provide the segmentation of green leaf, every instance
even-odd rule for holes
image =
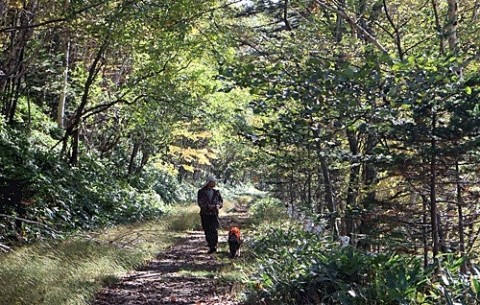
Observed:
[[[478,279],[474,278],[472,278],[471,281],[471,286],[474,293],[478,296],[480,296],[480,283]]]

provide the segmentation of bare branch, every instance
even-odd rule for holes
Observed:
[[[136,103],[137,101],[146,96],[147,95],[139,95],[132,101],[128,101],[122,98],[116,100],[109,103],[102,104],[98,105],[95,106],[85,110],[82,114],[82,119],[84,120],[94,115],[102,112],[117,104],[122,103],[127,105],[131,105]]]
[[[42,223],[35,221],[19,217],[4,214],[0,214],[0,217],[17,220],[27,223],[34,224],[42,227],[52,232],[59,234],[65,234],[65,232],[62,232],[54,229]]]
[[[399,29],[394,22],[391,16],[387,5],[386,0],[383,0],[383,3],[384,9],[387,19],[391,25],[394,31],[395,35],[395,40],[398,53],[400,59],[403,60],[404,53],[402,49],[401,41],[401,37]]]
[[[12,248],[8,247],[8,246],[1,243],[0,244],[0,251],[4,252],[8,252],[12,251]]]

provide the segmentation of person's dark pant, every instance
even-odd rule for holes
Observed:
[[[218,215],[205,215],[201,214],[201,222],[203,230],[205,233],[206,240],[210,250],[215,249],[217,248],[218,240],[218,236],[219,220]]]

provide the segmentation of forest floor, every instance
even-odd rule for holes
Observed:
[[[176,243],[147,264],[123,277],[115,284],[104,288],[95,298],[91,305],[163,305],[167,304],[178,305],[185,305],[189,304],[196,305],[237,305],[241,304],[236,298],[236,288],[234,283],[222,279],[219,275],[219,271],[226,270],[235,263],[235,259],[228,259],[227,229],[232,225],[242,226],[247,223],[248,213],[241,209],[236,209],[220,216],[221,229],[219,231],[219,251],[215,254],[207,254],[208,248],[202,231],[189,231]]]

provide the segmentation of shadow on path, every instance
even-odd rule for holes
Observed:
[[[226,231],[231,224],[242,224],[246,222],[247,214],[243,212],[239,213],[231,213],[221,216],[222,229],[219,230],[219,252],[213,255],[205,254],[208,250],[202,231],[187,231],[187,236],[179,241],[165,252],[138,270],[131,273],[120,280],[117,284],[104,288],[96,297],[92,305],[136,305],[141,304],[145,305],[182,304],[211,305],[215,304],[228,305],[239,304],[230,294],[232,287],[224,283],[220,284],[215,277],[218,270],[230,262],[227,257],[228,249]]]

